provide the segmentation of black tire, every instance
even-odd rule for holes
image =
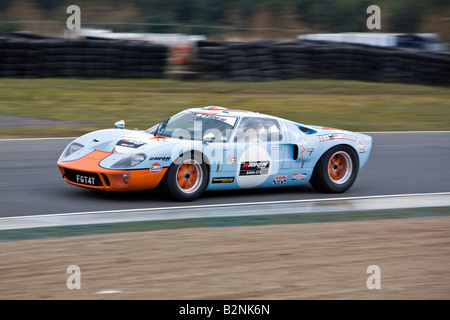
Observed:
[[[208,181],[208,171],[206,163],[200,154],[192,152],[193,153],[188,152],[176,159],[169,168],[164,178],[163,185],[163,189],[165,193],[171,200],[178,201],[191,201],[199,197],[205,189]],[[192,179],[195,173],[195,180]]]
[[[359,159],[354,149],[346,145],[340,145],[332,148],[325,153],[320,159],[316,165],[312,176],[310,182],[313,187],[320,192],[333,193],[341,193],[347,191],[354,183],[357,177],[359,169]]]

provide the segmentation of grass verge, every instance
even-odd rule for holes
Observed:
[[[268,82],[196,81],[183,81],[164,79],[127,79],[105,80],[61,79],[0,79],[0,114],[24,116],[63,121],[96,122],[99,126],[64,126],[12,128],[0,127],[0,137],[75,136],[94,130],[113,127],[114,121],[125,119],[128,128],[145,129],[175,113],[189,107],[199,107],[214,105],[250,110],[274,115],[307,124],[323,125],[357,131],[450,130],[450,88],[415,85],[334,80],[288,80]]]

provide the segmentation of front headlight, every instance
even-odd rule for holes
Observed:
[[[126,157],[118,161],[111,166],[111,168],[128,168],[133,167],[141,163],[146,159],[146,155],[142,153],[137,153],[139,154],[134,154]]]
[[[67,158],[67,157],[84,147],[85,146],[81,144],[76,142],[71,142],[73,143],[69,144],[63,152],[60,158],[60,160]]]

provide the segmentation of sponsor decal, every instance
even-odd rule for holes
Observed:
[[[365,145],[363,140],[359,139],[358,138],[357,145],[358,143],[360,153],[365,153]]]
[[[237,117],[231,116],[222,115],[217,117],[216,113],[220,113],[224,110],[217,111],[201,110],[202,111],[193,112],[189,111],[189,114],[192,114],[200,118],[210,119],[226,123],[232,126],[234,126],[237,120]]]
[[[233,166],[236,162],[236,157],[230,155],[228,156],[227,156],[225,160],[226,164],[233,164]]]
[[[352,135],[344,133],[336,133],[332,134],[326,134],[318,135],[319,142],[331,141],[332,140],[342,139],[351,141],[355,141],[355,139]]]
[[[314,152],[314,148],[309,148],[305,151],[309,152],[309,156],[312,156],[310,155]]]
[[[214,184],[219,183],[230,183],[234,182],[234,177],[216,177],[212,179],[212,183]]]
[[[138,148],[146,143],[143,142],[131,140],[123,139],[119,141],[118,141],[116,145],[117,146],[131,148]]]
[[[293,174],[292,179],[293,180],[305,180],[307,175],[306,173],[302,173],[300,174]]]
[[[150,157],[149,160],[160,161],[167,161],[171,159],[171,157],[169,156],[167,157]]]
[[[162,168],[162,166],[158,163],[153,163],[151,167],[150,168],[151,173],[153,174],[157,174],[161,172]]]
[[[239,175],[241,176],[256,175],[267,175],[269,171],[270,163],[270,161],[252,161],[248,162],[245,162],[241,163],[240,167],[240,171]]]
[[[286,182],[287,176],[285,175],[281,175],[283,176],[275,176],[275,177],[272,183],[275,184],[284,184]]]

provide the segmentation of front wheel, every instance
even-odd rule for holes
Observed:
[[[311,185],[318,191],[332,193],[339,193],[347,191],[352,186],[356,179],[359,168],[359,160],[357,155],[353,148],[343,145],[332,148],[325,153],[317,163],[310,181]]]
[[[190,154],[186,154],[175,160],[173,164],[169,168],[166,175],[164,183],[164,188],[170,198],[176,201],[190,201],[195,199],[202,194],[206,187],[208,179],[208,174],[207,167],[201,156],[195,153]]]

